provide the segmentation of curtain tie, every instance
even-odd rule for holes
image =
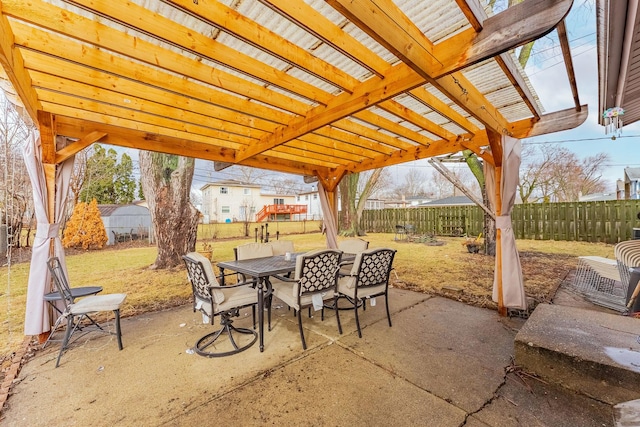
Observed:
[[[49,238],[53,238],[58,237],[58,234],[60,226],[59,223],[52,223],[54,224],[46,223],[37,223],[36,236],[34,237],[44,239]]]
[[[510,214],[506,215],[503,215],[497,216],[495,221],[496,225],[496,229],[507,229],[512,227],[511,216]]]

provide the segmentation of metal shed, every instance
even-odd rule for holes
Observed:
[[[149,210],[147,207],[134,204],[124,205],[99,205],[98,207],[109,239],[106,245],[112,245],[118,242],[143,239],[150,239],[151,234],[151,219]]]

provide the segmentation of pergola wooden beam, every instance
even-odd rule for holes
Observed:
[[[80,151],[105,137],[107,134],[103,132],[92,131],[78,140],[74,141],[56,152],[55,161],[56,164],[60,164],[69,158],[72,157]]]
[[[206,143],[187,139],[165,136],[144,131],[130,129],[120,126],[88,121],[81,119],[57,116],[55,128],[58,134],[78,139],[91,132],[95,131],[107,134],[102,140],[105,144],[112,144],[118,146],[190,157],[206,160],[227,162],[235,164],[232,150],[219,149]],[[329,175],[330,171],[324,167],[311,167],[293,162],[262,155],[245,161],[242,165],[295,174],[300,174],[302,170],[306,175]]]
[[[382,155],[375,159],[367,160],[361,162],[357,164],[352,164],[345,168],[337,168],[336,171],[345,171],[350,173],[361,172],[416,160],[424,159],[432,157],[461,151],[468,148],[474,151],[479,151],[483,148],[478,146],[475,140],[464,141],[460,136],[457,140],[451,141],[441,140],[427,147],[423,146],[418,146],[406,151],[397,151],[389,155]]]
[[[234,10],[217,1],[205,0],[171,0],[172,3],[230,34],[235,36],[249,44],[295,66],[305,70],[318,78],[349,92],[358,84],[356,79],[331,64],[318,60],[308,52],[245,17]],[[92,0],[81,0],[86,3]]]
[[[435,44],[425,36],[431,30],[427,21],[406,16],[393,0],[327,0],[325,5],[277,0],[232,3],[231,7],[212,0],[170,0],[149,4],[113,2],[105,0],[77,0],[51,3],[45,0],[0,0],[3,34],[13,34],[13,44],[4,38],[0,45],[0,61],[11,77],[33,93],[18,93],[33,111],[46,110],[59,135],[78,140],[57,154],[56,161],[61,161],[94,139],[126,147],[169,152],[229,164],[240,164],[304,175],[339,177],[344,174],[468,148],[489,162],[489,133],[510,133],[518,137],[568,128],[584,119],[582,115],[563,111],[544,116],[511,54],[505,52],[554,28],[570,6],[571,0],[529,0],[488,18],[477,0],[454,0],[472,27],[449,35]],[[533,117],[511,123],[504,117],[505,103],[500,97],[514,96],[519,93],[517,116],[526,117],[525,103]],[[285,20],[306,30],[308,34],[284,35],[294,30]],[[497,81],[479,83],[485,70]],[[354,25],[367,32],[378,44],[370,42]],[[464,75],[461,70],[475,63],[478,68]],[[344,17],[339,16],[327,5],[333,5]],[[71,132],[72,123],[83,128]]]
[[[23,59],[20,53],[14,46],[14,36],[13,31],[7,19],[4,15],[0,15],[0,34],[3,34],[0,38],[0,64],[4,69],[6,74],[23,103],[26,110],[33,123],[38,123],[38,111],[42,109],[35,92],[32,87],[30,78],[24,67]],[[0,10],[2,10],[2,3],[0,3]]]
[[[307,133],[315,130],[363,110],[369,106],[387,100],[398,94],[412,89],[422,84],[422,79],[403,63],[389,70],[389,74],[383,79],[373,77],[360,85],[353,93],[344,93],[336,97],[326,106],[319,106],[311,110],[306,116],[294,119],[287,125],[281,127],[258,143],[239,151],[236,160],[241,161],[289,141]]]
[[[371,55],[371,51],[348,34],[335,25],[305,2],[286,0],[258,0],[263,4],[294,22],[300,27],[312,34],[317,38],[360,65],[362,67],[369,70],[378,77],[382,77],[389,64],[377,56]]]
[[[578,93],[577,85],[569,43],[564,20],[557,26],[557,31],[560,43],[564,61],[575,105],[576,111],[580,112],[581,106]]]
[[[390,50],[425,79],[490,129],[501,132],[507,128],[508,124],[504,118],[460,73],[455,71],[487,59],[532,40],[551,31],[570,9],[572,0],[527,0],[520,4],[484,21],[482,30],[479,34],[472,29],[450,38],[435,47],[416,26],[402,12],[391,0],[326,0],[334,7],[378,42]],[[451,78],[441,76],[451,73]],[[504,32],[511,36],[504,38]]]
[[[525,0],[520,3],[510,7],[499,13],[481,21],[482,31],[472,28],[450,38],[435,46],[434,54],[442,66],[431,77],[436,78],[457,71],[535,40],[551,32],[568,15],[574,0]]]
[[[120,54],[160,69],[181,75],[185,75],[197,81],[219,87],[224,90],[257,99],[266,104],[294,113],[305,113],[309,105],[301,102],[294,102],[283,94],[271,91],[262,86],[221,70],[213,68],[195,59],[190,59],[185,56],[136,37],[121,32],[78,15],[72,15],[59,8],[42,1],[34,0],[33,4],[26,4],[19,0],[3,0],[3,12],[52,31]],[[197,45],[205,42],[209,58],[215,62],[227,61],[232,64],[241,72],[283,89],[293,87],[298,88],[300,97],[320,97],[322,92],[283,72],[274,69],[267,71],[262,63],[205,37]],[[131,61],[108,54],[92,47],[71,42],[53,34],[54,40],[35,34],[27,27],[24,31],[25,37],[40,38],[39,43],[66,57],[74,53],[81,58],[80,63],[86,62],[89,55],[101,60],[95,64],[97,68],[104,69],[116,67],[120,73],[130,67],[133,80],[142,75],[138,70],[144,67]],[[65,46],[65,50],[59,51],[50,47],[56,44],[55,38],[59,38],[60,44]],[[167,82],[178,85],[176,77],[166,76]],[[160,20],[172,28],[172,20]],[[180,41],[185,45],[194,40],[186,39]],[[146,15],[145,9],[138,7],[136,10]],[[160,34],[172,33],[165,27]],[[183,34],[189,30],[185,28],[177,34]],[[13,23],[14,28],[19,28],[20,23]],[[134,3],[126,3],[130,7],[135,8]],[[117,2],[106,2],[119,5],[124,4]],[[93,26],[95,31],[85,31]],[[302,89],[314,91],[313,95]],[[151,20],[160,18],[151,15]],[[144,21],[140,18],[136,22]]]
[[[514,138],[524,138],[536,136],[572,129],[580,125],[586,121],[588,114],[588,106],[584,103],[579,111],[575,108],[566,109],[542,115],[538,120],[533,118],[518,121],[510,124],[507,130]]]

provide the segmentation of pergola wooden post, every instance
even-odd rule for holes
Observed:
[[[501,141],[501,136],[492,131],[488,133],[495,174],[495,216],[496,220],[502,213],[502,200],[501,187],[503,151]],[[502,230],[497,226],[496,233],[496,281],[496,285],[498,292],[498,311],[500,315],[504,317],[507,313],[507,309],[504,305],[502,267],[502,242],[501,244]]]
[[[56,189],[55,185],[56,169],[55,157],[56,155],[56,147],[53,120],[52,114],[42,111],[37,111],[38,123],[41,142],[42,154],[42,159],[45,179],[47,198],[47,212],[50,224],[54,222],[55,214],[55,193]],[[52,331],[45,331],[38,336],[39,343],[44,343],[47,339]],[[50,254],[53,254],[53,240],[50,244]],[[53,315],[52,310],[49,309],[49,316]],[[47,288],[49,288],[50,284],[46,284]]]

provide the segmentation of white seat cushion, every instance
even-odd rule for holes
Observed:
[[[111,311],[119,309],[126,298],[126,294],[107,294],[103,295],[89,296],[79,300],[70,306],[70,313],[76,315],[84,314],[93,312],[104,311]]]
[[[338,282],[338,292],[351,298],[355,298],[355,277],[348,276],[340,278]],[[371,287],[362,287],[358,289],[358,298],[364,298],[372,295],[376,295],[385,292],[385,284],[375,286]]]
[[[359,238],[353,238],[349,239],[346,239],[338,242],[338,249],[348,254],[357,254],[364,251],[368,249],[369,242]]]
[[[237,260],[242,260],[260,258],[273,256],[273,246],[269,243],[248,243],[236,247]]]
[[[273,255],[283,255],[287,253],[294,253],[294,245],[292,241],[282,240],[275,240],[268,243],[272,246]]]
[[[272,279],[273,295],[281,300],[286,304],[292,308],[299,310],[297,292],[297,283],[292,283],[281,281],[276,279]],[[307,294],[301,298],[301,305],[303,306],[312,305],[312,294]],[[325,291],[321,293],[322,299],[325,300],[333,299],[334,294],[333,290],[329,291]]]
[[[223,303],[217,305],[216,313],[218,312],[227,310],[231,308],[253,304],[257,304],[258,300],[257,294],[257,290],[249,285],[239,286],[226,288],[222,287],[218,289],[226,295]]]

